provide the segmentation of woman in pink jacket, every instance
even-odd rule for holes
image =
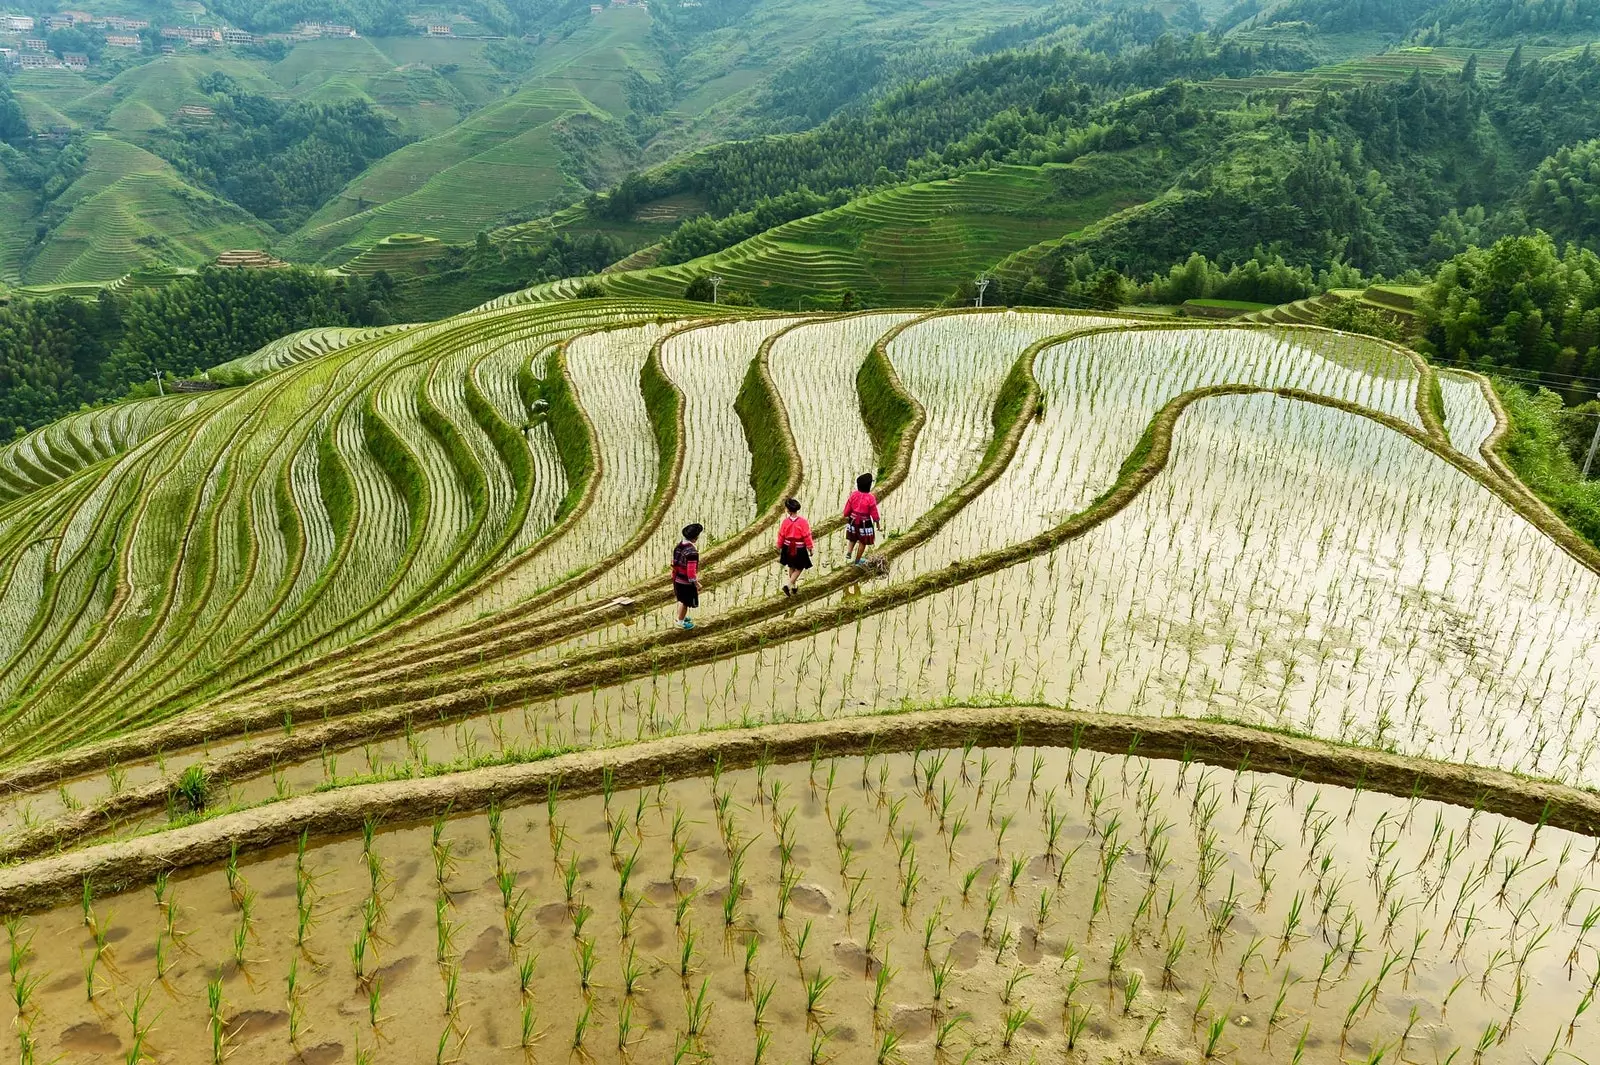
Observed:
[[[787,571],[783,586],[783,595],[790,596],[797,594],[799,581],[803,572],[813,566],[811,555],[814,545],[811,529],[808,520],[800,515],[801,506],[797,499],[789,498],[785,504],[787,514],[780,524],[777,539],[780,563]]]
[[[872,474],[862,474],[857,479],[857,489],[848,498],[844,510],[848,558],[853,553],[852,563],[860,566],[867,548],[875,543],[877,527],[881,520],[876,496],[872,493],[873,479]]]

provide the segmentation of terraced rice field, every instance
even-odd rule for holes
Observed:
[[[876,305],[920,306],[941,302],[952,290],[1017,251],[1077,229],[1141,198],[1126,189],[1108,189],[1087,195],[1065,193],[1063,188],[1090,185],[1097,179],[1091,164],[1063,166],[1001,166],[948,180],[901,186],[871,194],[834,209],[786,223],[723,251],[675,266],[609,270],[593,280],[613,294],[639,297],[677,295],[696,277],[719,273],[731,288],[746,293],[763,306],[790,310],[832,305],[848,291]],[[536,288],[531,295],[570,295],[586,279],[567,279]]]
[[[210,260],[226,248],[258,245],[264,238],[265,229],[240,208],[184,183],[170,165],[149,152],[102,133],[87,136],[85,170],[56,201],[65,213],[21,278],[29,284],[57,284],[114,280],[140,267],[167,264],[197,264]]]
[[[784,317],[641,299],[508,304],[420,328],[293,335],[222,372],[233,388],[81,413],[0,450],[0,905],[8,915],[11,1032],[21,1060],[534,1061],[566,1056],[612,1061],[1551,1061],[1596,1039],[1591,1008],[1600,980],[1594,650],[1600,638],[1600,558],[1516,483],[1495,449],[1504,424],[1488,384],[1368,339],[1297,326],[1174,327],[1051,312],[882,312]],[[795,598],[779,596],[771,541],[781,498],[802,496],[818,530],[818,563]],[[678,525],[707,524],[705,599],[692,632],[673,628],[664,571]],[[836,512],[855,473],[878,471],[886,529],[864,569],[843,564]]]

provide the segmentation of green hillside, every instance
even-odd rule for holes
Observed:
[[[584,163],[600,168],[592,181],[620,177],[626,163],[602,146],[579,162],[564,142],[574,135],[572,121],[586,122],[586,135],[604,140],[603,124],[628,113],[624,88],[631,73],[647,76],[660,73],[647,45],[651,23],[645,9],[624,8],[605,12],[583,30],[543,53],[521,88],[510,97],[486,107],[441,134],[402,148],[357,178],[276,249],[280,255],[304,261],[341,260],[393,233],[415,233],[459,243],[515,213],[542,213],[582,195],[588,190],[578,177]]]
[[[573,115],[598,115],[589,101],[569,89],[539,87],[524,89],[506,101],[487,108],[442,135],[404,147],[361,176],[276,249],[279,254],[296,260],[315,261],[331,257],[342,247],[353,253],[393,233],[412,232],[454,242],[464,241],[506,214],[515,203],[526,206],[575,197],[584,190],[562,171],[563,156],[557,142],[556,124]]]
[[[1006,166],[964,174],[952,180],[909,184],[873,193],[835,209],[787,223],[723,251],[682,264],[606,273],[594,279],[612,294],[678,296],[696,277],[722,275],[728,288],[746,294],[763,306],[789,307],[834,304],[849,291],[868,305],[907,306],[936,304],[1010,254],[1051,237],[1075,230],[1144,197],[1121,158],[1092,156],[1073,164],[1038,167]],[[552,294],[576,291],[577,279],[550,287]]]
[[[81,175],[51,205],[61,214],[44,241],[33,250],[19,274],[30,285],[112,280],[144,265],[193,265],[209,260],[228,248],[259,246],[266,238],[266,230],[242,209],[185,183],[168,164],[147,151],[103,133],[86,138],[87,160]]]
[[[213,73],[223,73],[251,91],[267,94],[279,92],[277,84],[266,74],[263,64],[221,55],[187,54],[155,57],[150,62],[131,68],[60,106],[62,113],[84,128],[106,130],[127,135],[138,142],[139,135],[169,125],[180,108],[214,103],[200,87],[201,79]],[[29,93],[30,78],[21,78],[19,86],[25,98]]]

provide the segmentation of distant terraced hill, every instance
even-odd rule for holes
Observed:
[[[132,144],[105,134],[92,134],[87,138],[88,160],[83,172],[55,202],[65,213],[21,272],[21,279],[28,284],[56,284],[113,280],[143,266],[162,264],[199,264],[229,248],[261,245],[269,231],[243,209],[185,183],[168,163]]]
[[[679,265],[609,272],[592,279],[569,279],[508,297],[508,301],[569,295],[586,281],[595,281],[612,294],[639,296],[681,295],[691,279],[715,274],[762,305],[772,307],[835,306],[847,292],[874,306],[937,305],[956,289],[1018,250],[1078,229],[1142,197],[1140,190],[1117,184],[1115,157],[1088,157],[1072,164],[1039,167],[1001,166],[947,180],[897,186],[775,228],[725,250]]]
[[[660,72],[647,45],[651,20],[643,8],[610,9],[566,41],[541,55],[537,64],[516,94],[487,107],[443,133],[403,148],[363,173],[278,248],[280,255],[307,262],[346,258],[394,233],[415,233],[460,244],[517,210],[537,213],[585,194],[561,142],[560,123],[580,115],[600,124],[628,113],[624,86],[630,74],[656,78]],[[622,167],[619,159],[601,171],[620,178]]]

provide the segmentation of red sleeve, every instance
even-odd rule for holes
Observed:
[[[804,542],[807,550],[814,550],[814,543],[810,525],[808,521],[803,521],[802,525],[804,537]]]
[[[852,505],[855,499],[854,492],[847,499],[844,509],[843,516],[847,519],[851,517]]]
[[[875,524],[881,523],[881,518],[877,502],[876,497],[872,495],[870,507],[870,515]]]
[[[694,555],[689,558],[686,563],[686,574],[689,580],[693,581],[698,579],[698,556]]]
[[[787,524],[787,518],[780,524],[777,533],[777,540],[776,545],[781,551],[785,537],[785,531]]]

